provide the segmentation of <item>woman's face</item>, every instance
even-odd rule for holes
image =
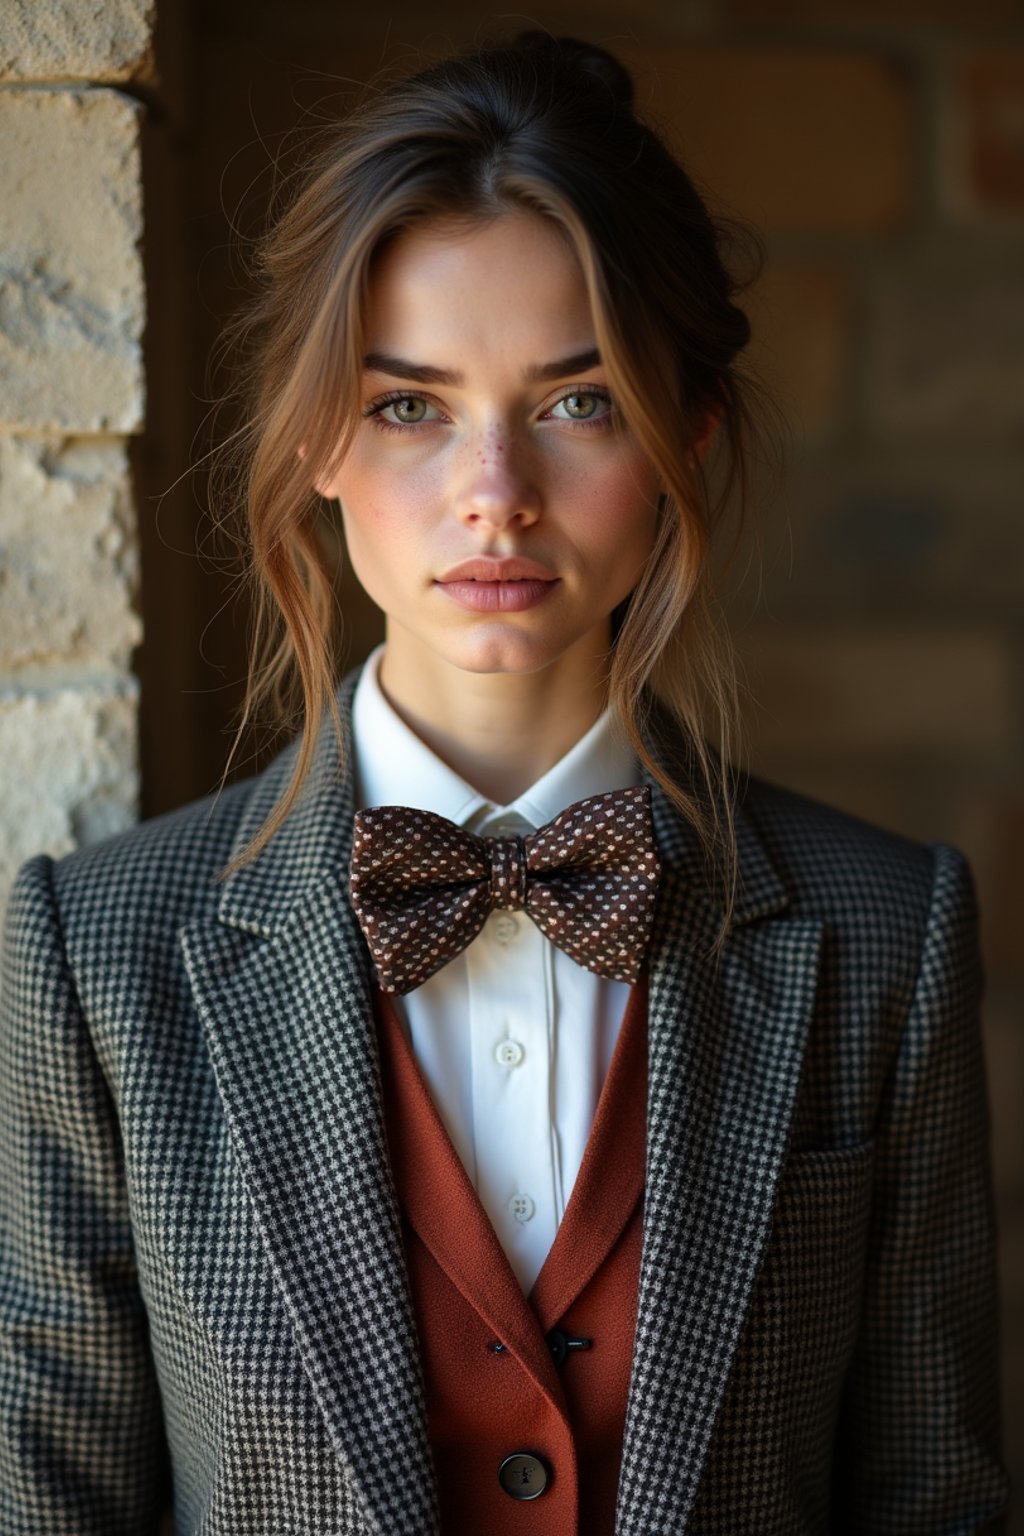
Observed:
[[[370,285],[361,420],[345,457],[317,489],[340,500],[350,560],[362,586],[388,617],[388,643],[421,648],[454,667],[478,673],[527,673],[546,668],[577,647],[592,653],[608,646],[610,613],[635,585],[654,538],[659,476],[623,424],[609,395],[579,262],[550,223],[524,210],[469,229],[440,220],[413,227],[381,252]]]

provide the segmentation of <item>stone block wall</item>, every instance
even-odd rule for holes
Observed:
[[[151,76],[152,6],[142,0],[120,0],[101,6],[77,0],[7,0],[0,17],[0,140],[4,147],[0,217],[0,765],[4,794],[0,831],[0,905],[19,862],[40,850],[57,855],[126,826],[137,816],[137,685],[130,664],[142,631],[138,607],[138,551],[126,448],[143,421],[142,337],[146,313],[141,261],[140,103],[126,88]]]

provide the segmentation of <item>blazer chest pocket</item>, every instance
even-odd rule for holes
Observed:
[[[871,1192],[877,1141],[873,1138],[851,1147],[810,1149],[791,1153],[783,1164],[775,1197],[770,1245],[779,1248],[787,1266],[794,1275],[804,1268],[805,1261],[815,1255],[822,1259],[828,1254],[845,1255],[844,1262],[858,1263],[863,1254],[871,1205]]]
[[[851,1146],[814,1148],[791,1152],[782,1165],[779,1190],[790,1180],[814,1183],[822,1182],[842,1186],[857,1185],[865,1172],[870,1178],[877,1146],[877,1136]]]
[[[776,1367],[789,1368],[810,1389],[807,1371],[824,1383],[835,1382],[854,1345],[860,1318],[871,1211],[876,1140],[851,1147],[807,1150],[791,1154],[784,1164],[777,1187],[771,1228],[753,1298],[750,1326]]]

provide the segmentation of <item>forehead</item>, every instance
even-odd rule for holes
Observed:
[[[585,349],[595,340],[590,308],[580,263],[560,230],[545,218],[525,210],[506,213],[481,225],[442,219],[422,222],[399,235],[379,254],[370,276],[367,313],[367,350],[399,355],[419,363],[470,369],[473,358],[503,356],[519,366]]]

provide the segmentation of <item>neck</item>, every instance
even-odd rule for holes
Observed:
[[[480,793],[500,806],[511,803],[562,758],[598,719],[607,702],[608,635],[599,632],[539,671],[528,673],[477,673],[458,668],[412,642],[404,632],[390,626],[378,676],[382,691],[405,723],[454,771]]]

